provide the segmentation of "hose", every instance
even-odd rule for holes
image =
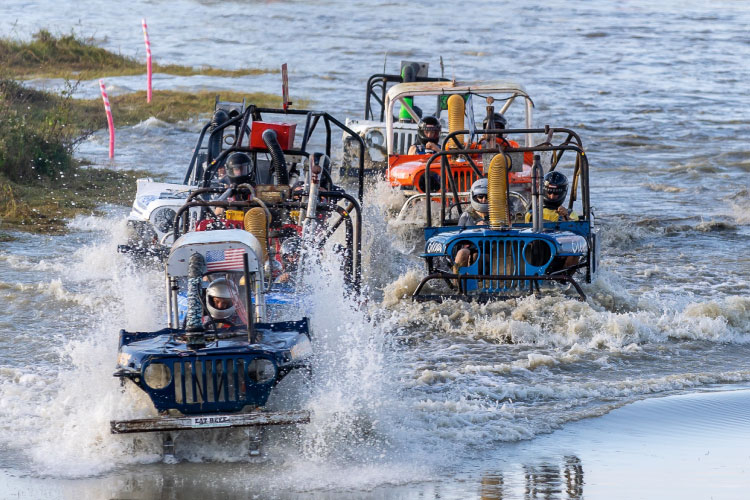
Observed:
[[[244,228],[258,240],[263,250],[263,254],[262,258],[265,263],[268,259],[268,245],[267,241],[268,227],[268,221],[264,209],[260,207],[254,207],[247,211],[244,217]]]
[[[495,229],[511,226],[510,216],[510,212],[508,204],[508,167],[510,164],[510,158],[503,153],[498,153],[492,159],[489,166],[488,175],[488,199],[490,228]]]
[[[277,185],[288,186],[289,184],[289,179],[285,157],[278,140],[276,131],[272,129],[267,129],[262,133],[262,138],[269,150],[272,159],[272,163],[276,176]]]
[[[210,134],[208,144],[209,160],[213,160],[217,158],[221,152],[223,133],[214,133],[219,126],[230,119],[230,118],[226,111],[219,109],[214,112],[209,130]]]
[[[449,118],[449,134],[465,128],[464,122],[465,104],[463,97],[457,94],[454,94],[449,97],[447,102]],[[464,134],[460,134],[455,136],[460,144],[458,147],[454,141],[451,141],[448,145],[448,149],[459,149],[463,148],[464,142]]]

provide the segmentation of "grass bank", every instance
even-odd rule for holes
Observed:
[[[35,34],[31,43],[0,39],[0,66],[4,70],[0,82],[0,228],[52,233],[65,232],[67,219],[82,213],[91,213],[104,203],[130,205],[135,193],[135,178],[150,175],[146,172],[126,172],[82,167],[73,155],[76,145],[94,131],[107,126],[101,99],[82,100],[72,98],[81,79],[144,73],[144,63],[96,47],[91,40],[83,40],[72,35],[54,37],[45,29]],[[216,94],[224,101],[243,101],[265,107],[281,107],[281,97],[269,94],[207,91],[195,92],[157,91],[153,93],[151,104],[146,102],[146,92],[141,92],[109,97],[116,127],[133,125],[152,117],[172,123],[204,114],[208,117],[213,112]],[[69,78],[66,89],[58,95],[24,87],[16,79],[41,76]],[[155,70],[181,75],[207,74],[226,76],[237,76],[269,71],[265,70],[226,70],[156,65]]]
[[[61,234],[67,230],[67,221],[79,214],[98,214],[98,208],[104,204],[131,205],[135,193],[136,185],[134,180],[149,174],[141,171],[115,171],[107,169],[83,168],[77,167],[56,179],[41,179],[33,184],[13,182],[0,174],[0,230],[18,230],[49,234]]]
[[[45,30],[39,30],[30,41],[20,41],[9,39],[0,39],[0,64],[6,77],[20,79],[43,78],[61,78],[85,80],[113,76],[145,74],[145,57],[141,60],[113,53],[95,45],[94,40],[90,38],[85,39],[73,34],[56,36]],[[249,68],[234,70],[228,70],[210,67],[193,67],[170,64],[165,66],[155,62],[152,68],[154,72],[165,73],[183,76],[202,75],[234,77],[279,72],[279,69],[257,69]]]
[[[135,179],[149,172],[122,172],[81,167],[73,156],[74,146],[94,130],[106,127],[106,119],[100,99],[80,100],[72,98],[73,87],[58,95],[26,88],[13,80],[0,80],[0,216],[3,228],[49,233],[58,233],[65,230],[65,220],[81,213],[90,213],[103,203],[130,205],[135,194]],[[203,114],[210,115],[214,107],[216,92],[205,91],[196,93],[158,91],[153,94],[151,103],[146,102],[145,91],[110,98],[116,126],[134,125],[152,116],[167,122],[174,122]],[[263,106],[280,106],[280,97],[262,93],[248,94],[220,92],[222,100],[243,101]]]

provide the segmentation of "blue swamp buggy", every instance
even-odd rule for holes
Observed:
[[[426,197],[434,203],[425,203],[424,251],[421,255],[426,264],[427,274],[415,289],[412,299],[418,301],[452,299],[481,301],[512,298],[540,292],[544,285],[567,284],[576,291],[580,299],[585,300],[585,295],[579,283],[580,275],[590,284],[598,269],[598,231],[590,201],[588,158],[578,134],[568,128],[540,128],[516,129],[458,130],[447,135],[440,151],[429,157],[428,166],[437,161],[441,164],[441,175],[436,180],[427,175]],[[458,221],[468,202],[469,193],[458,191],[458,175],[452,172],[451,166],[455,159],[468,165],[476,178],[487,177],[489,214],[486,224],[460,227]],[[562,171],[569,179],[570,191],[566,209],[573,213],[575,203],[580,199],[580,212],[575,220],[543,220],[542,188],[545,172]],[[534,156],[529,189],[517,191],[509,182],[509,173],[522,171],[521,161],[514,163],[513,158],[530,151]],[[506,141],[496,140],[497,135],[510,139],[519,134],[532,134],[541,140],[535,145],[528,147],[511,147]],[[467,148],[458,138],[466,134],[474,137],[478,133],[490,139],[483,142],[495,147]],[[469,248],[472,256],[469,266],[458,267],[454,261],[460,248]],[[481,155],[483,165],[490,165],[484,172],[475,161]],[[439,203],[439,214],[433,222],[433,206]],[[433,293],[422,293],[429,282]]]
[[[164,432],[164,457],[174,455],[174,431],[218,428],[245,427],[250,433],[250,456],[260,455],[261,426],[309,423],[310,416],[307,410],[269,411],[264,408],[275,386],[293,370],[310,371],[313,352],[308,317],[276,322],[275,317],[289,315],[291,310],[300,315],[298,290],[288,283],[279,283],[280,266],[285,265],[278,253],[286,240],[298,240],[296,266],[292,271],[298,276],[315,263],[321,252],[332,251],[339,259],[347,292],[358,293],[361,273],[361,210],[359,201],[331,182],[328,154],[309,154],[305,147],[317,123],[325,124],[327,153],[330,149],[331,124],[346,128],[325,112],[266,109],[249,106],[244,113],[216,127],[216,134],[228,126],[250,131],[257,126],[265,131],[265,141],[233,146],[221,152],[200,174],[206,187],[195,189],[177,211],[172,224],[174,240],[165,262],[167,328],[151,332],[120,332],[119,352],[115,376],[135,384],[151,398],[158,417],[111,421],[112,433]],[[214,328],[206,311],[206,286],[218,277],[228,280],[239,320],[228,328]],[[267,118],[279,113],[301,115],[306,123],[301,147],[293,147],[293,128],[283,147],[268,130],[275,125]],[[246,154],[253,163],[249,171],[229,187],[211,185],[217,169],[235,152]],[[296,170],[296,183],[288,175]],[[359,200],[362,195],[362,179],[360,175]]]

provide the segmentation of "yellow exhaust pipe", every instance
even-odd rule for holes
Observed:
[[[263,262],[268,261],[268,244],[267,240],[268,230],[268,223],[265,211],[260,207],[253,207],[244,215],[244,226],[245,230],[252,234],[259,242],[263,250]]]
[[[505,153],[498,153],[492,159],[489,166],[488,175],[488,198],[490,227],[494,229],[511,226],[510,213],[508,201],[508,168],[510,164],[510,159]]]
[[[465,104],[463,97],[457,94],[454,94],[449,97],[447,101],[449,118],[449,134],[465,128],[464,122]],[[464,134],[456,135],[456,139],[460,142],[462,149],[464,145]],[[448,149],[457,149],[456,144],[451,140],[448,144]]]

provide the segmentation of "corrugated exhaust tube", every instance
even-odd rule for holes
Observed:
[[[268,228],[268,222],[265,211],[260,207],[253,207],[244,215],[244,226],[245,230],[252,234],[259,242],[263,250],[263,262],[268,261],[268,244],[267,240]]]
[[[457,94],[454,94],[449,97],[447,101],[449,118],[449,134],[465,128],[464,122],[465,104],[463,97]],[[460,134],[455,137],[460,143],[462,149],[464,145],[464,134]],[[458,149],[455,143],[452,139],[448,144],[448,149]]]
[[[488,199],[490,228],[495,229],[511,226],[510,213],[508,202],[508,168],[510,164],[510,158],[503,153],[498,153],[492,159],[489,166],[488,175]]]

